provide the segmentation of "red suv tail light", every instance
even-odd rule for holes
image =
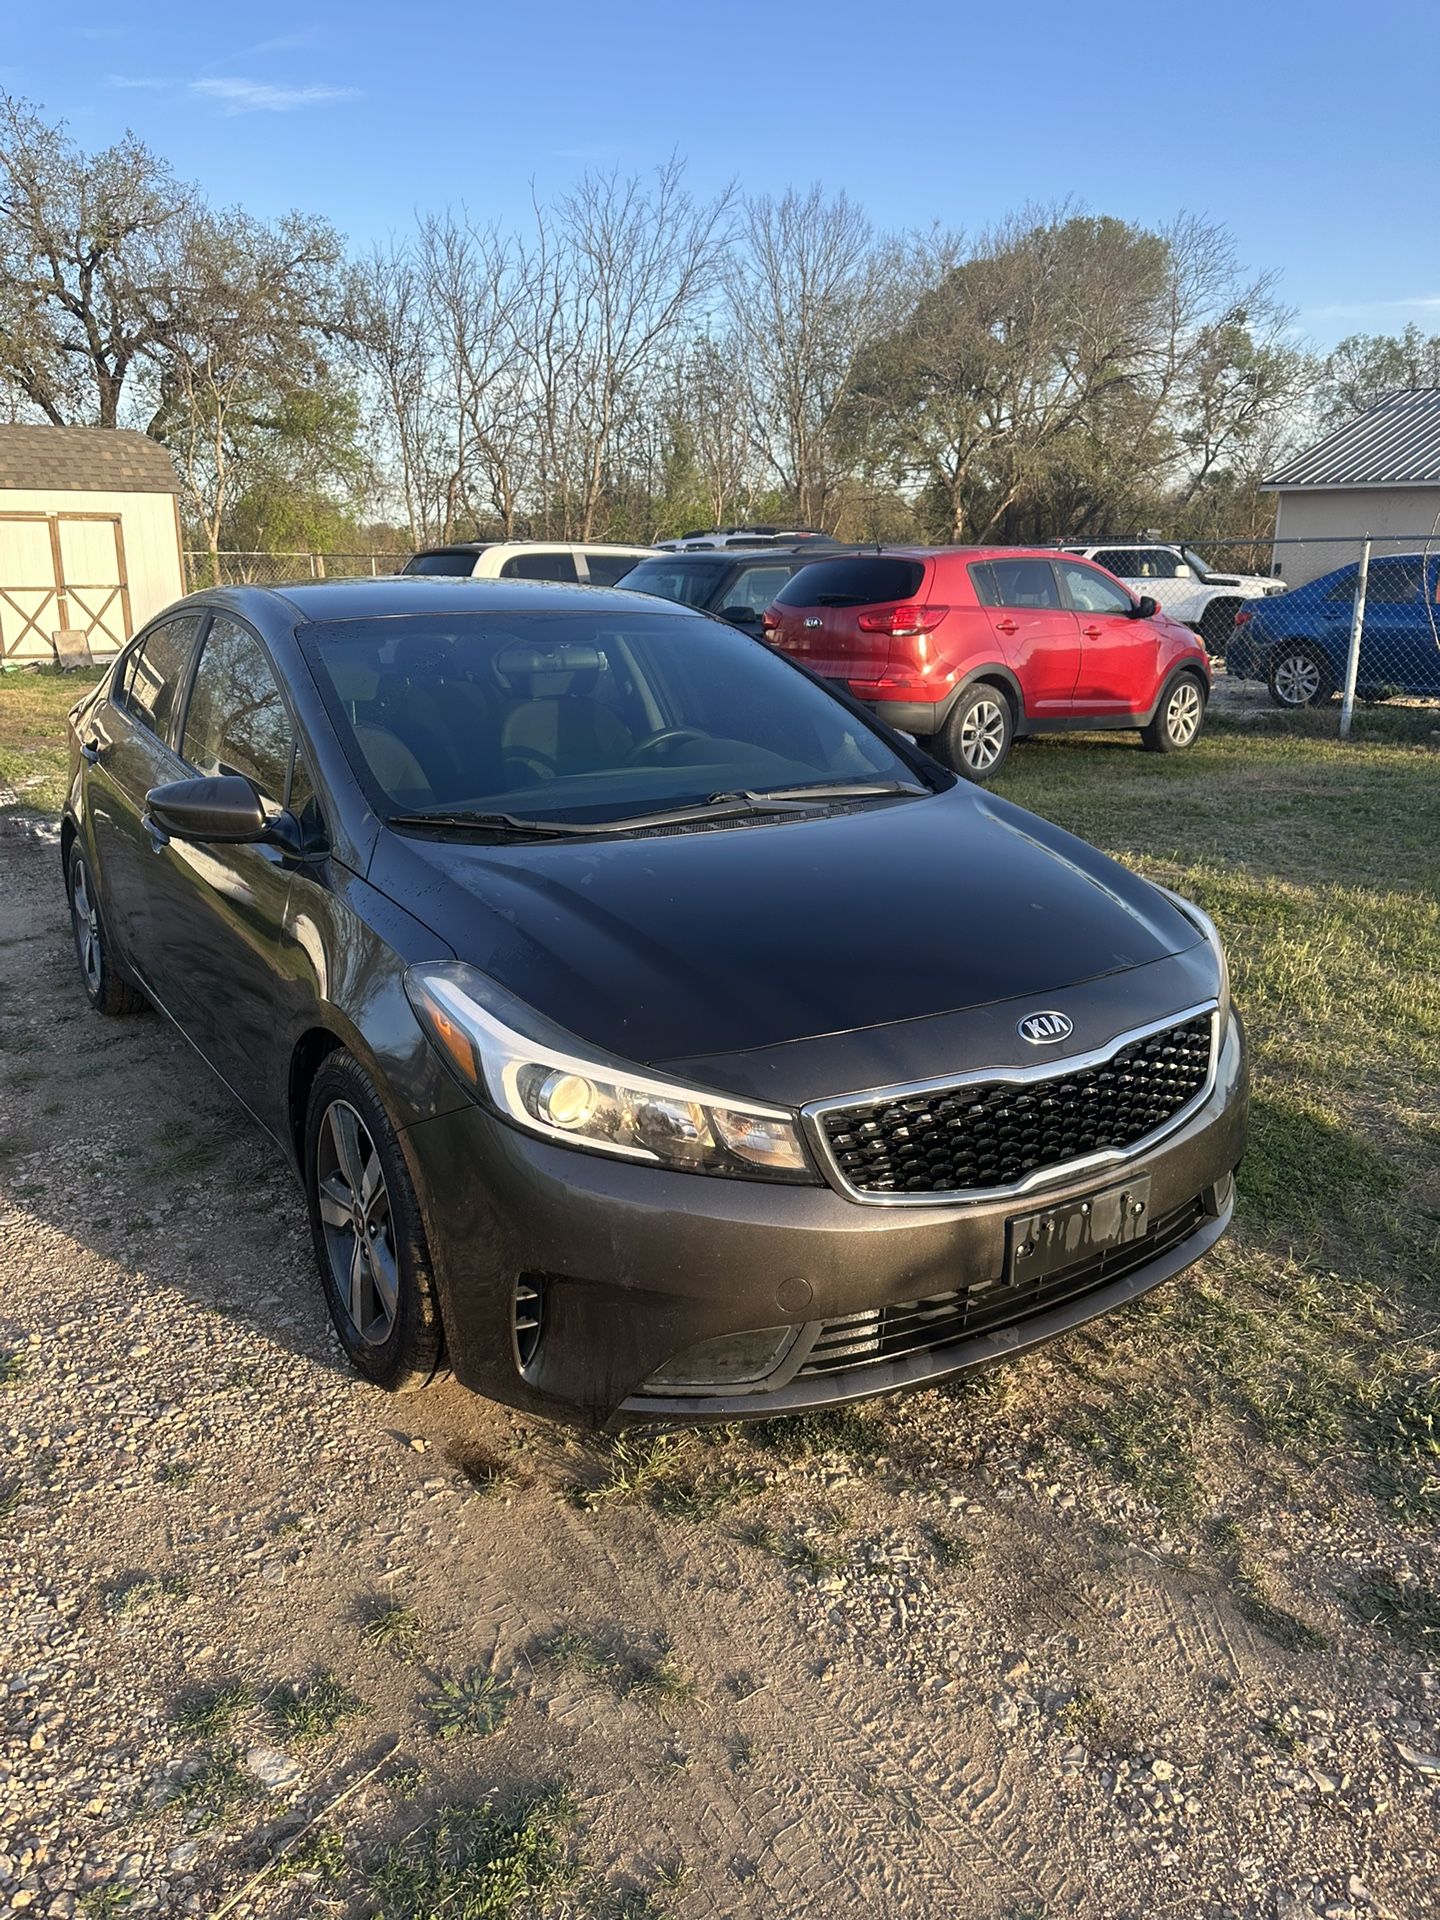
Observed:
[[[1254,616],[1249,610],[1240,609],[1234,614],[1233,626],[1239,627],[1251,622]]]
[[[781,616],[772,608],[763,611],[761,618],[762,635],[767,639],[780,632],[782,624]]]
[[[929,634],[943,620],[949,610],[946,606],[902,604],[894,606],[860,612],[857,617],[858,628],[864,632],[888,634],[892,637],[911,637]]]

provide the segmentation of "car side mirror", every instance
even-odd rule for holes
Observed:
[[[761,624],[761,615],[749,606],[737,603],[721,609],[719,617],[731,624],[753,630],[758,631]]]
[[[1173,577],[1177,579],[1189,580],[1194,577],[1193,570],[1187,563],[1177,563]]]
[[[242,775],[232,774],[188,779],[160,785],[146,795],[146,822],[158,835],[187,842],[222,844],[272,843],[291,851],[290,842],[299,838],[291,815],[268,816],[253,784]]]
[[[1158,602],[1151,596],[1145,595],[1140,597],[1135,607],[1133,617],[1140,619],[1151,619],[1159,612]]]

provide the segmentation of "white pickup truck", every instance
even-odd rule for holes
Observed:
[[[1065,545],[1062,550],[1088,558],[1115,575],[1138,594],[1152,596],[1166,614],[1197,631],[1210,653],[1221,653],[1233,626],[1234,615],[1243,600],[1283,593],[1286,583],[1271,577],[1215,572],[1186,544],[1130,542]]]

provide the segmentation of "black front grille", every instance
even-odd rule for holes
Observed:
[[[1174,1118],[1204,1088],[1209,1072],[1213,1015],[1206,1013],[1125,1046],[1100,1065],[1020,1083],[990,1082],[886,1098],[827,1111],[821,1116],[824,1133],[840,1172],[854,1189],[875,1195],[976,1192],[1008,1187],[1039,1171],[1103,1150],[1128,1148]]]
[[[1018,1322],[1046,1309],[1111,1284],[1164,1255],[1196,1231],[1207,1214],[1203,1199],[1199,1197],[1158,1220],[1144,1238],[1092,1254],[1069,1268],[1046,1276],[1040,1283],[1005,1284],[1001,1281],[965,1287],[914,1301],[897,1303],[825,1322],[799,1372],[799,1376],[831,1374],[866,1365],[890,1362]]]

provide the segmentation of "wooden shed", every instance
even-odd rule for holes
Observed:
[[[81,635],[96,658],[109,657],[156,612],[185,593],[177,477],[165,448],[137,431],[38,425],[0,427],[0,665],[57,659],[62,646],[78,647]]]

